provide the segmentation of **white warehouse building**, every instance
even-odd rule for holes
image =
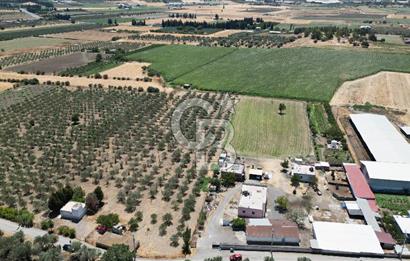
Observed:
[[[363,173],[366,177],[370,186],[374,192],[397,193],[410,193],[410,164],[402,163],[376,162],[378,161],[361,161],[361,169]]]
[[[385,116],[381,115],[364,113],[366,114],[351,114],[350,117],[353,124],[365,145],[368,152],[373,159],[373,160],[381,162],[410,163],[410,145],[405,138]]]

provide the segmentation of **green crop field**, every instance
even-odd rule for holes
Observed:
[[[329,101],[342,82],[373,74],[383,70],[394,71],[410,71],[410,55],[401,53],[386,53],[363,49],[357,50],[316,48],[249,49],[200,47],[177,45],[171,45],[154,48],[129,56],[130,59],[151,62],[153,69],[161,72],[167,81],[179,85],[186,83],[190,83],[195,87],[200,89],[225,91],[251,95],[301,99],[306,100]]]
[[[410,208],[410,196],[400,195],[376,194],[376,195],[376,200],[379,207],[390,210],[394,214],[407,215],[408,213],[407,212]]]
[[[69,43],[76,42],[70,40],[53,38],[31,37],[27,37],[25,38],[21,38],[5,41],[0,41],[0,49],[4,49],[6,51],[21,49],[26,48],[32,48],[44,46],[53,46],[60,45],[65,43]]]
[[[321,134],[325,133],[328,129],[330,125],[327,118],[326,112],[322,104],[323,103],[310,103],[312,104],[308,104],[308,114],[311,124],[311,128],[315,130],[316,133]]]
[[[265,98],[247,97],[243,97],[235,108],[235,113],[233,118],[234,134],[232,144],[235,149],[240,155],[255,156],[302,156],[309,155],[312,151],[312,147],[305,105],[304,103],[295,101],[283,101]],[[285,103],[286,107],[285,115],[279,115],[278,110],[280,102]]]

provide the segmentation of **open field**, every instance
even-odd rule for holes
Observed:
[[[61,33],[58,33],[47,35],[48,37],[60,39],[69,39],[87,41],[111,41],[113,37],[124,37],[128,35],[129,34],[123,33],[118,33],[106,32],[98,30],[89,30],[85,31],[77,31]]]
[[[125,63],[123,64],[108,70],[101,72],[102,75],[108,75],[109,78],[117,77],[138,78],[142,78],[147,76],[142,67],[147,67],[151,64],[147,63],[129,62],[130,63]]]
[[[401,36],[397,35],[391,35],[381,34],[377,34],[377,39],[385,39],[385,42],[389,44],[404,44],[403,38]]]
[[[62,56],[53,57],[48,59],[42,60],[36,62],[20,65],[6,68],[5,71],[11,71],[18,72],[22,71],[31,73],[42,72],[47,73],[45,74],[52,73],[56,73],[69,68],[73,67],[82,66],[96,60],[96,53],[80,52],[71,54]]]
[[[72,43],[74,42],[72,41],[60,39],[47,38],[37,37],[28,37],[26,38],[21,38],[5,41],[0,41],[0,49],[4,49],[5,52],[21,50],[22,49],[42,48],[61,46]]]
[[[338,87],[345,81],[376,73],[382,70],[401,71],[410,71],[410,55],[378,52],[366,50],[338,50],[319,48],[254,49],[215,48],[186,46],[177,46],[173,45],[154,48],[131,55],[129,59],[151,62],[153,69],[161,72],[165,79],[173,84],[179,85],[187,83],[191,83],[195,87],[201,89],[227,91],[243,94],[276,97],[281,97],[312,100],[329,101]]]
[[[410,109],[410,74],[390,72],[381,72],[374,75],[352,81],[345,82],[338,90],[335,94],[330,103],[334,106],[343,105],[350,105],[359,104],[363,105],[367,103],[380,106],[397,109],[405,111]]]
[[[277,100],[264,98],[248,97],[242,97],[240,101],[235,108],[235,113],[233,118],[234,134],[232,144],[235,149],[240,155],[253,156],[305,156],[311,154],[312,150],[312,146],[308,122],[306,115],[306,105],[302,102]],[[280,103],[286,104],[286,110],[284,115],[279,115],[278,108]]]

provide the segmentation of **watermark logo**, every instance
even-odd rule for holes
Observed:
[[[211,115],[215,111],[213,104],[206,100],[199,98],[192,98],[186,100],[179,104],[173,113],[171,120],[171,129],[176,140],[179,144],[196,153],[196,163],[197,169],[208,168],[207,151],[213,147],[217,150],[223,150],[229,153],[231,159],[236,159],[236,153],[230,142],[232,141],[234,134],[234,130],[233,126],[229,120],[214,118],[196,119],[196,126],[195,139],[188,139],[184,134],[181,127],[181,121],[184,114],[191,108],[198,107],[206,111],[207,115]],[[233,113],[234,109],[234,103],[228,95],[224,95],[222,99],[218,101],[219,105],[215,115],[223,115],[224,112]],[[216,129],[223,128],[223,136],[219,139],[210,131],[211,127]]]

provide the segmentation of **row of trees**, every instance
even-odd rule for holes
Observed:
[[[261,18],[255,18],[257,19],[249,18],[245,18],[241,20],[231,20],[220,22],[214,22],[210,23],[203,21],[204,22],[189,21],[185,21],[173,19],[167,20],[162,20],[161,27],[188,27],[203,28],[226,29],[242,29],[240,30],[249,29],[254,29],[258,28],[263,29],[273,29],[279,23],[273,22],[266,22]]]

